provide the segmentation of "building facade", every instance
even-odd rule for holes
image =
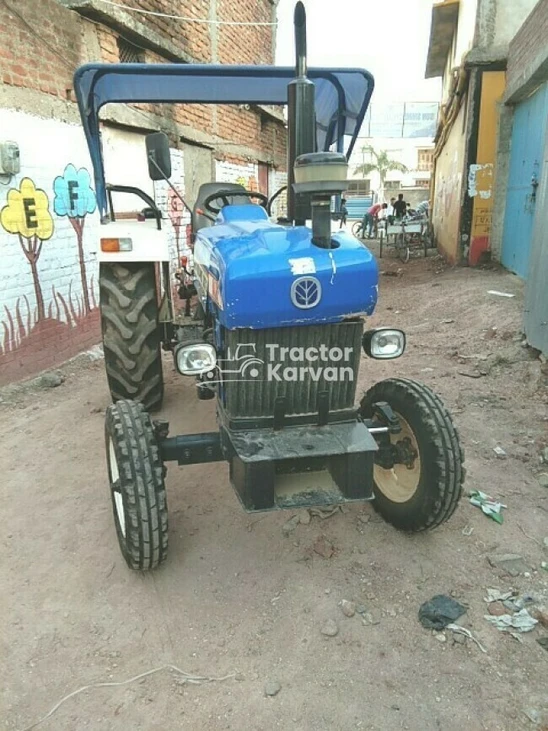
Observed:
[[[505,95],[500,117],[497,165],[499,172],[495,189],[494,220],[492,247],[494,256],[508,269],[527,281],[524,314],[524,330],[529,344],[548,357],[548,94],[548,0],[540,0],[510,44]]]
[[[274,62],[276,0],[181,0],[175,3],[164,0],[40,0],[7,0],[0,4],[0,142],[8,152],[16,148],[20,156],[20,172],[15,175],[0,172],[0,383],[25,377],[63,361],[100,340],[97,288],[96,242],[98,237],[98,220],[91,166],[72,87],[74,69],[86,62],[144,62],[269,64]],[[282,112],[276,108],[203,105],[112,105],[103,111],[103,142],[107,183],[134,185],[155,197],[164,210],[175,265],[187,246],[186,229],[188,218],[166,185],[149,181],[143,136],[158,129],[169,134],[174,184],[192,206],[200,184],[216,179],[271,193],[286,182],[286,132]],[[121,196],[114,206],[130,213],[139,205]]]
[[[376,199],[388,199],[398,192],[404,192],[407,200],[413,205],[428,199],[433,168],[434,143],[432,137],[397,138],[389,137],[385,138],[377,137],[373,138],[359,137],[350,161],[351,182],[347,195],[372,196]],[[375,164],[376,160],[368,148],[373,148],[376,153],[386,152],[388,159],[405,166],[405,171],[395,169],[387,170],[383,185],[379,171],[375,170],[364,176],[360,168],[365,164]]]
[[[536,4],[537,0],[445,0],[434,3],[426,72],[426,78],[443,77],[442,102],[435,142],[433,183],[431,188],[432,218],[438,248],[451,263],[464,262],[475,265],[491,257],[493,226],[493,210],[497,177],[499,126],[500,110],[504,102],[507,64],[510,43]]]

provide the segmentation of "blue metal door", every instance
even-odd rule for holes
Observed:
[[[547,127],[548,109],[548,84],[544,84],[533,96],[517,105],[515,112],[512,136],[502,251],[502,265],[527,280],[531,243],[536,202],[534,181],[540,182],[541,177],[545,135]]]

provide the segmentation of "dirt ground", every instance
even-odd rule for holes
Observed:
[[[535,641],[548,633],[540,626],[519,641],[485,621],[485,588],[517,589],[541,600],[548,598],[548,573],[540,567],[548,554],[542,543],[548,535],[548,489],[539,483],[542,450],[548,445],[548,385],[537,353],[521,346],[522,285],[514,276],[495,270],[446,269],[437,257],[403,264],[383,259],[381,269],[401,275],[381,276],[380,301],[373,323],[400,326],[408,332],[408,355],[390,364],[363,360],[361,387],[394,374],[423,380],[440,394],[454,414],[466,452],[467,490],[481,489],[507,504],[502,527],[485,516],[464,497],[452,521],[431,534],[407,536],[384,524],[370,506],[356,506],[325,519],[316,516],[287,535],[281,529],[292,513],[245,515],[230,485],[225,464],[169,469],[167,478],[170,527],[170,556],[161,570],[145,575],[129,572],[118,550],[108,494],[103,437],[103,411],[109,403],[102,362],[66,365],[66,381],[59,388],[16,387],[0,391],[0,466],[2,497],[1,687],[0,714],[3,728],[24,731],[50,711],[63,697],[87,684],[120,682],[164,665],[173,665],[193,675],[228,679],[192,684],[168,669],[121,686],[92,688],[68,700],[37,728],[45,730],[150,731],[229,729],[369,730],[457,731],[533,729],[548,724],[548,652]],[[214,402],[197,401],[193,385],[175,374],[167,358],[167,399],[162,415],[171,422],[171,434],[215,429]],[[449,594],[469,607],[460,621],[485,648],[485,654],[473,641],[455,642],[451,631],[438,638],[417,621],[420,604],[438,594]],[[497,553],[520,553],[530,570],[514,578],[491,566],[487,557]],[[367,614],[346,618],[338,605],[343,598],[364,606]],[[321,535],[334,544],[335,554],[325,559],[312,548]],[[327,619],[335,620],[340,631],[332,638],[320,632]],[[275,697],[265,696],[265,684],[278,682],[281,688]],[[513,299],[487,294],[490,289],[516,294]],[[506,459],[496,457],[495,446],[505,449]]]

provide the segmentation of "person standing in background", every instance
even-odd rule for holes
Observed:
[[[346,204],[346,199],[342,198],[341,200],[340,215],[341,216],[340,221],[340,229],[342,229],[344,225],[345,225],[347,221],[348,211]]]
[[[396,201],[396,198],[392,197],[388,206],[387,210],[387,214],[386,216],[388,224],[393,224],[394,219],[395,215],[394,210],[394,205]]]
[[[394,202],[394,214],[397,219],[402,219],[405,217],[407,210],[407,203],[405,202],[403,194],[400,193],[398,196],[398,200]]]

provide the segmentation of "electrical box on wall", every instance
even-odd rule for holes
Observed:
[[[19,146],[16,142],[10,141],[0,142],[0,173],[11,175],[17,175],[20,171],[20,153]]]

